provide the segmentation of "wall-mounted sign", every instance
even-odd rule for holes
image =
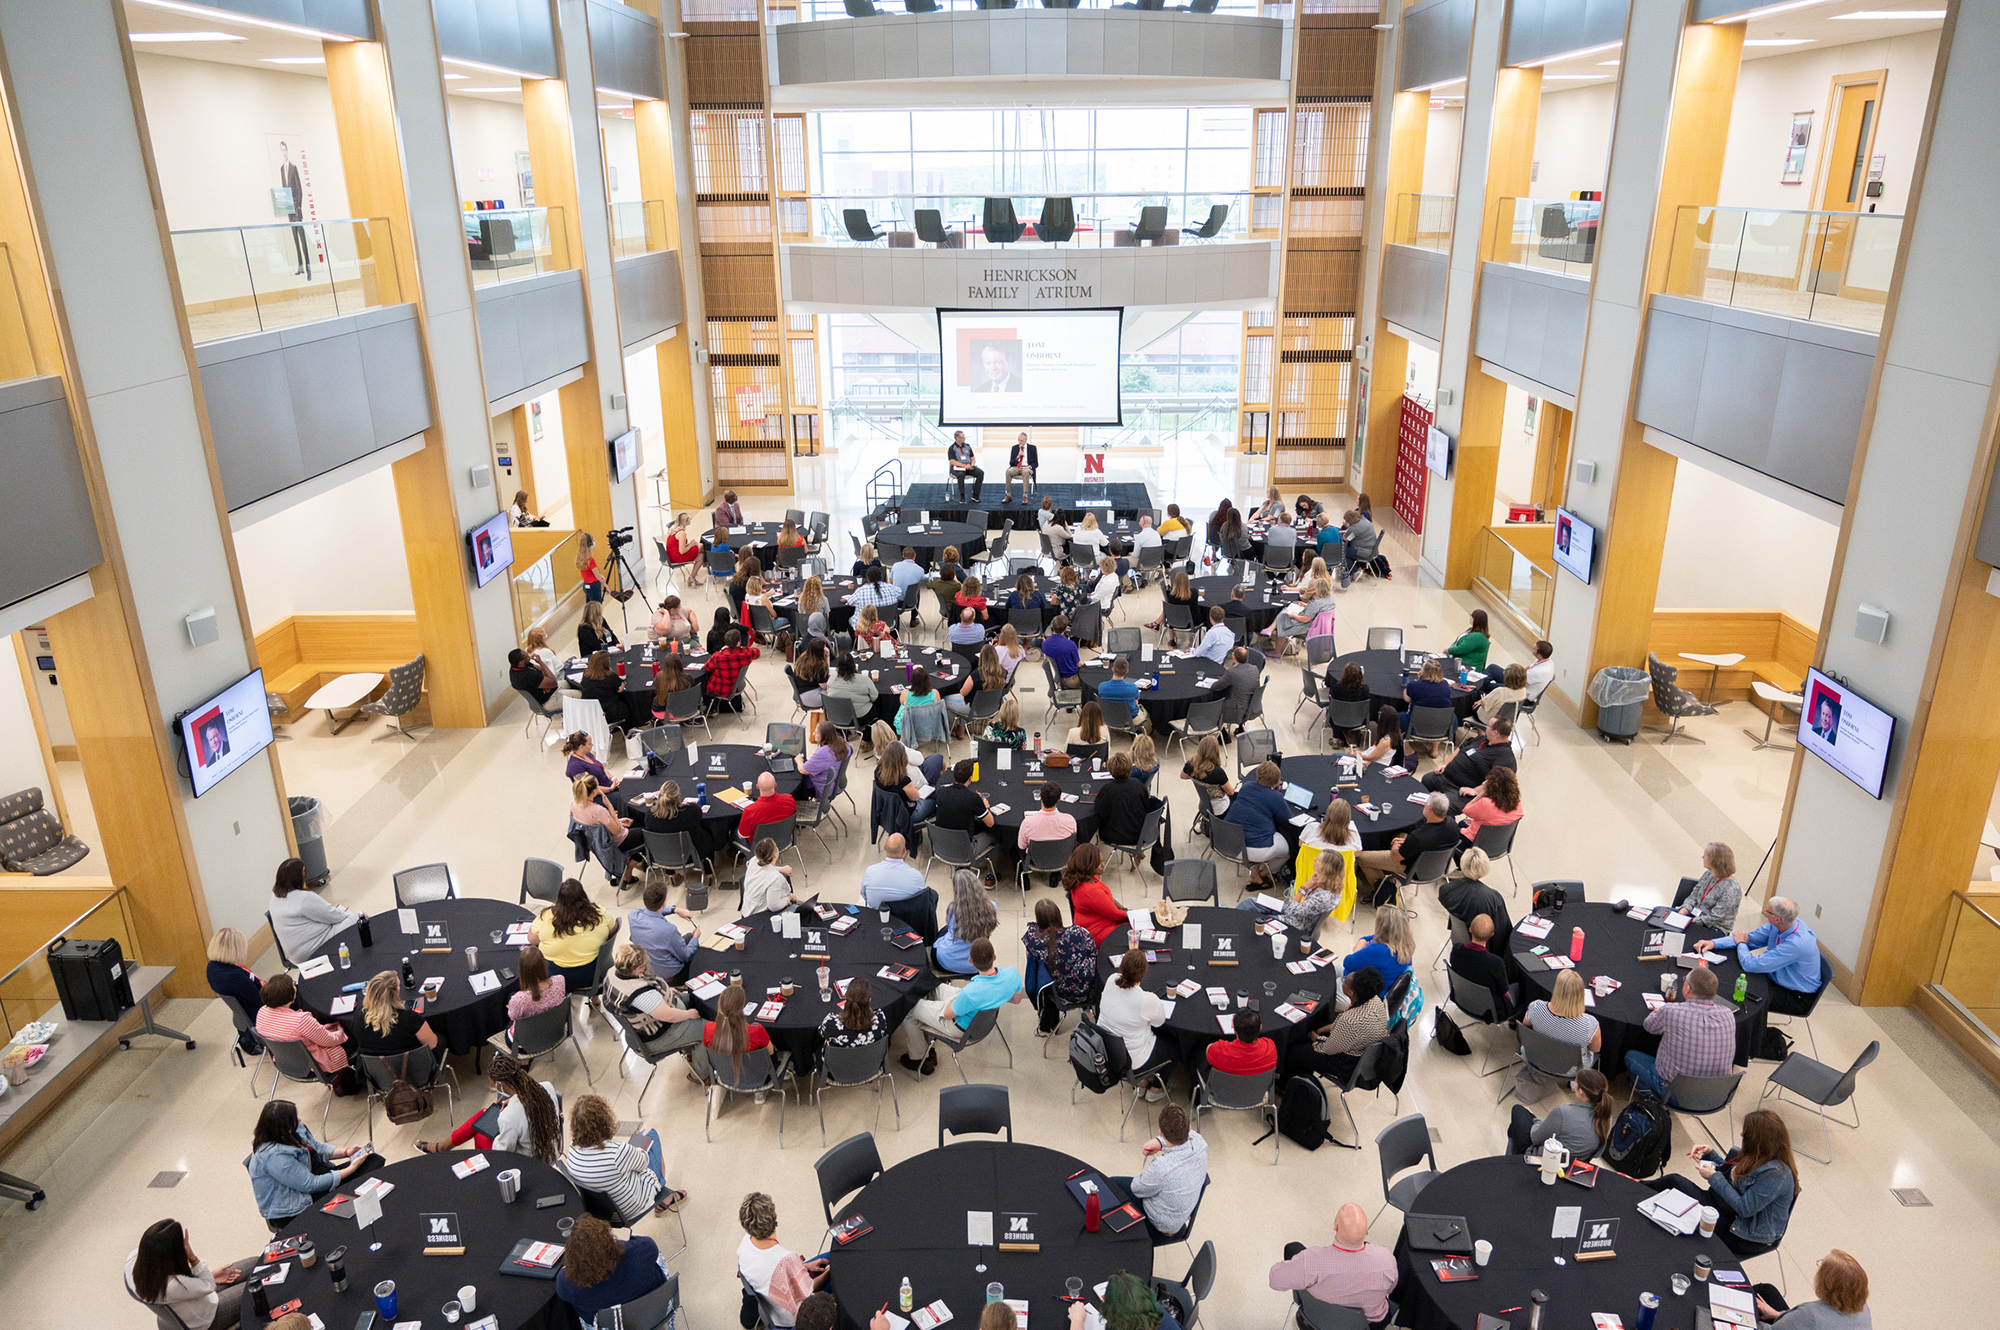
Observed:
[[[737,421],[742,424],[763,424],[766,418],[765,389],[758,385],[744,385],[736,388],[735,395]]]
[[[1810,142],[1814,110],[1807,109],[1793,112],[1783,170],[1781,174],[1781,183],[1792,184],[1802,183],[1806,167],[1808,147]]]

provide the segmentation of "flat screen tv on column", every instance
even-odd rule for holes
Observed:
[[[1586,583],[1591,582],[1596,535],[1595,528],[1567,509],[1557,507],[1553,540],[1553,557],[1556,563]]]
[[[212,697],[176,717],[176,728],[183,744],[194,795],[198,798],[273,742],[272,722],[266,698],[263,672],[258,668]]]
[[[513,560],[509,512],[504,510],[467,533],[466,540],[477,587],[483,587],[510,568]]]
[[[1881,797],[1890,742],[1894,731],[1895,718],[1851,689],[1810,667],[1802,691],[1804,703],[1798,732],[1799,744],[1875,798]]]
[[[639,434],[637,429],[629,429],[609,442],[612,468],[615,483],[623,483],[635,473],[639,465]]]
[[[1120,347],[1122,308],[1026,311],[939,309],[938,314],[942,361],[940,426],[1120,425]]]

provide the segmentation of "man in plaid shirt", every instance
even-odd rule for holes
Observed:
[[[867,573],[865,582],[848,595],[847,603],[855,612],[867,605],[900,607],[904,598],[904,592],[884,582],[884,571],[879,567],[871,567]],[[884,619],[892,619],[891,615],[884,615]]]
[[[1669,1086],[1676,1076],[1719,1077],[1730,1074],[1735,1062],[1736,1036],[1734,1013],[1714,1002],[1719,983],[1713,970],[1699,967],[1688,973],[1672,999],[1648,1014],[1643,1025],[1648,1032],[1662,1036],[1657,1056],[1629,1050],[1624,1059],[1636,1090],[1644,1090],[1670,1104]]]
[[[740,677],[752,662],[760,657],[760,651],[754,646],[746,647],[742,645],[742,635],[740,629],[730,628],[725,635],[723,649],[711,655],[705,666],[703,686],[712,709],[724,706]]]

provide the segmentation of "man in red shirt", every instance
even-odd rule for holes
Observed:
[[[704,666],[703,687],[712,708],[725,704],[740,677],[752,662],[760,657],[760,650],[754,646],[743,646],[741,630],[732,627],[725,635],[723,649],[714,653]]]
[[[1209,1065],[1213,1070],[1234,1075],[1253,1076],[1275,1069],[1277,1057],[1273,1040],[1261,1036],[1261,1018],[1257,1011],[1241,1007],[1233,1016],[1234,1040],[1214,1042],[1207,1046],[1206,1054]]]
[[[794,816],[797,808],[796,800],[792,795],[777,792],[774,774],[767,771],[758,776],[756,788],[757,798],[742,808],[736,845],[748,855],[748,847],[754,844],[756,829],[763,824],[780,821]]]

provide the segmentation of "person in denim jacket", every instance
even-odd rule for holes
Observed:
[[[1743,1120],[1742,1145],[1725,1156],[1708,1147],[1694,1147],[1689,1153],[1701,1175],[1701,1181],[1673,1175],[1653,1184],[1653,1190],[1678,1189],[1719,1210],[1717,1233],[1730,1250],[1742,1258],[1762,1254],[1777,1246],[1784,1236],[1799,1188],[1790,1135],[1783,1119],[1771,1110],[1752,1110]]]
[[[331,1192],[365,1165],[368,1157],[366,1145],[336,1149],[320,1141],[298,1121],[296,1106],[290,1101],[271,1100],[261,1111],[254,1131],[252,1152],[244,1161],[252,1183],[257,1208],[275,1233],[314,1203],[314,1199]]]

